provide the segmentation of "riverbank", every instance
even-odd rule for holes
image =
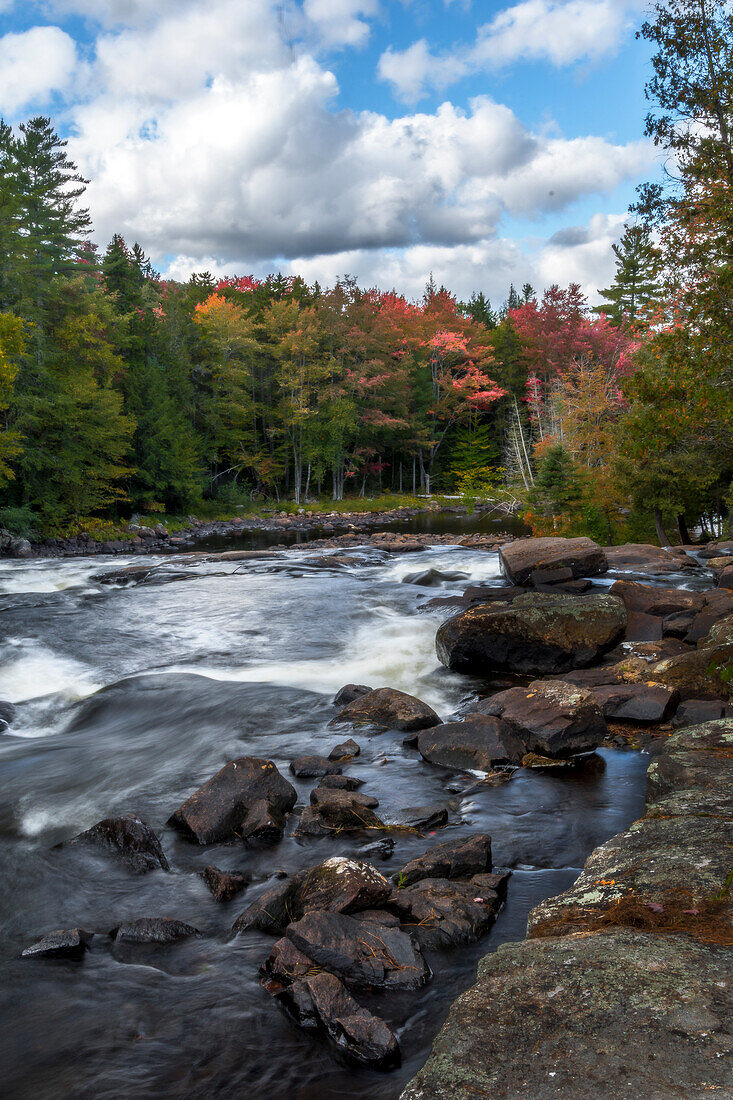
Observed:
[[[461,541],[460,531],[442,535],[429,529],[447,524],[435,521],[453,519],[458,529],[462,525],[474,526],[481,522],[482,512],[475,513],[465,504],[445,504],[433,500],[421,507],[406,505],[384,509],[375,501],[372,509],[346,510],[301,508],[297,510],[265,511],[226,518],[202,519],[190,515],[185,527],[140,521],[131,523],[124,529],[96,537],[88,531],[62,538],[51,537],[35,541],[15,537],[0,528],[0,555],[15,558],[46,557],[75,557],[99,554],[156,554],[181,552],[206,544],[216,545],[231,542],[234,549],[238,539],[265,539],[272,548],[282,549],[291,544],[321,546],[335,545],[345,538],[367,535],[370,539],[391,538],[401,526],[412,529],[409,533],[416,536],[415,528],[424,528],[414,540],[427,545]],[[505,516],[506,522],[515,537],[525,529],[515,517]],[[485,543],[490,549],[499,542],[489,540]],[[500,519],[495,519],[492,524],[500,527]],[[392,529],[374,532],[375,527]]]
[[[733,859],[733,720],[727,719],[677,731],[649,767],[644,817],[594,851],[571,889],[536,906],[529,914],[527,940],[504,944],[480,963],[477,983],[454,1003],[425,1066],[402,1095],[402,1100],[472,1100],[480,1094],[500,1100],[589,1100],[633,1100],[640,1095],[659,1100],[731,1095],[733,1076]]]

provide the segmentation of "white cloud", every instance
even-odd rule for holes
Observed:
[[[378,0],[304,0],[303,8],[305,16],[317,28],[324,46],[362,46],[369,37],[370,27],[366,19],[377,15],[379,8]]]
[[[629,12],[639,6],[637,0],[523,0],[518,4],[501,11],[489,22],[478,28],[476,39],[472,44],[459,45],[442,54],[431,52],[426,41],[421,39],[403,51],[387,49],[378,62],[378,77],[390,83],[398,96],[408,102],[416,102],[431,89],[442,90],[473,72],[499,69],[516,61],[547,61],[556,66],[565,66],[581,60],[596,60],[615,51],[631,25]]]
[[[536,259],[538,285],[545,286],[555,283],[566,286],[569,282],[576,282],[584,287],[592,303],[599,302],[598,290],[609,285],[614,275],[615,261],[611,246],[622,235],[624,222],[628,219],[628,214],[605,215],[597,214],[592,217],[588,225],[569,227],[555,234],[539,249]]]
[[[46,101],[51,94],[67,87],[72,78],[76,62],[76,47],[73,39],[58,27],[49,26],[32,28],[22,33],[9,33],[0,38],[0,111],[13,115],[23,108],[36,103]]]

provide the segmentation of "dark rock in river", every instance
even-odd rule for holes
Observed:
[[[409,574],[402,578],[402,583],[411,584],[423,587],[440,587],[447,581],[449,582],[467,578],[468,574],[463,572],[453,571],[442,571],[432,568],[418,572]]]
[[[603,741],[607,733],[606,723],[598,703],[591,692],[579,686],[561,680],[533,681],[527,688],[517,687],[501,692],[478,704],[474,712],[500,717],[526,746],[526,752],[543,754],[549,756],[567,756],[592,750]]]
[[[282,777],[272,761],[253,757],[242,757],[230,762],[203,785],[171,816],[169,823],[200,844],[208,844],[236,837],[243,839],[262,837],[269,840],[282,835],[282,816],[293,808],[297,795],[292,785]]]
[[[360,755],[361,749],[357,742],[353,738],[348,738],[347,740],[334,746],[329,755],[329,759],[338,761],[355,757]]]
[[[705,601],[703,593],[675,588],[656,587],[625,580],[618,580],[611,586],[610,593],[622,599],[628,611],[639,612],[648,615],[663,617],[680,612],[698,612],[702,610]]]
[[[721,719],[727,716],[729,709],[727,701],[723,699],[715,700],[687,700],[680,705],[672,721],[673,727],[680,728],[692,726]]]
[[[457,671],[486,675],[498,670],[519,673],[560,673],[588,665],[623,638],[628,616],[620,598],[604,594],[574,596],[539,593],[519,596],[509,606],[479,605],[458,613],[439,627],[436,639],[437,654],[443,664]]]
[[[617,721],[629,721],[643,723],[659,723],[667,720],[674,711],[679,701],[679,696],[676,691],[659,684],[646,683],[599,686],[592,689],[592,694],[599,704],[606,719]]]
[[[333,974],[322,972],[296,981],[276,992],[277,998],[297,1024],[307,1030],[315,1029],[324,1031],[342,1052],[351,1058],[373,1069],[385,1071],[398,1067],[401,1062],[399,1045],[394,1035],[382,1020],[357,1003],[341,982]]]
[[[430,978],[430,971],[419,947],[407,934],[397,929],[358,920],[342,914],[313,911],[288,927],[286,937],[317,966],[335,974],[348,985],[393,990],[413,990],[422,987]]]
[[[390,898],[392,888],[387,879],[368,863],[342,857],[333,857],[320,864],[303,870],[269,888],[237,918],[232,930],[240,932],[253,927],[271,933],[282,933],[290,923],[313,911],[324,911],[350,913],[363,909],[377,908]]]
[[[103,819],[88,830],[68,841],[62,846],[88,846],[97,848],[121,862],[134,873],[142,874],[160,868],[166,871],[170,870],[169,864],[164,854],[158,837],[150,827],[135,814],[129,814],[119,817]]]
[[[353,791],[364,785],[364,780],[351,776],[346,776],[339,774],[330,774],[322,777],[318,785],[319,788]]]
[[[422,732],[418,739],[418,748],[424,759],[431,763],[459,770],[475,770],[490,772],[496,765],[519,764],[527,751],[525,745],[508,724],[495,717],[481,714],[469,715],[464,722],[446,723]]]
[[[476,834],[472,836],[435,845],[423,855],[407,863],[393,878],[401,888],[425,879],[436,878],[461,879],[491,872],[492,866],[491,837],[487,834]]]
[[[17,710],[15,706],[12,702],[3,700],[4,701],[0,701],[0,731],[8,727],[14,720],[17,715]]]
[[[441,828],[448,824],[448,809],[443,805],[439,804],[405,808],[393,816],[389,824],[411,829],[426,830]]]
[[[336,760],[316,755],[297,757],[290,763],[290,771],[297,778],[312,778],[341,773],[341,766]]]
[[[323,836],[345,831],[351,832],[366,829],[386,829],[387,827],[372,810],[379,804],[375,798],[353,792],[317,787],[310,793],[311,806],[304,809],[294,836]]]
[[[370,693],[373,689],[365,685],[347,684],[339,690],[333,701],[333,705],[342,707],[351,702],[360,696]]]
[[[80,959],[83,955],[92,939],[92,934],[78,928],[57,930],[48,933],[39,940],[23,950],[21,954],[21,958],[61,958]]]
[[[562,579],[590,576],[606,572],[609,566],[604,551],[589,538],[571,538],[543,537],[516,540],[500,547],[499,553],[500,563],[505,576],[515,585],[522,585],[531,580],[533,572],[552,570],[569,570],[569,575],[564,574]]]
[[[248,876],[238,872],[226,872],[210,864],[200,874],[204,882],[217,902],[223,902],[231,900],[246,888],[250,880]]]
[[[155,918],[146,917],[122,923],[110,932],[111,938],[117,943],[134,943],[141,944],[146,943],[165,944],[193,936],[201,936],[199,930],[189,924],[175,919],[163,917]]]
[[[650,576],[662,575],[696,568],[696,563],[683,553],[678,554],[671,550],[648,544],[626,544],[604,548],[610,570],[634,573]]]
[[[391,904],[403,923],[414,926],[414,933],[423,948],[444,948],[472,942],[485,933],[493,923],[501,903],[497,892],[468,882],[431,878],[422,880],[411,886],[395,891]]]
[[[341,710],[331,724],[369,725],[384,728],[407,731],[421,730],[440,723],[440,719],[433,709],[419,699],[398,690],[389,688],[380,688],[359,696]]]

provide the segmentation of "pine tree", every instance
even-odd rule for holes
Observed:
[[[21,242],[19,217],[20,213],[20,200],[16,156],[16,144],[10,127],[0,118],[0,310],[7,310],[17,302]]]
[[[650,228],[642,224],[627,224],[620,242],[612,245],[613,252],[616,257],[616,273],[611,286],[598,292],[604,300],[603,304],[595,307],[593,312],[605,315],[618,326],[625,319],[633,323],[641,312],[660,294],[657,279],[659,267],[659,254],[651,239]]]
[[[482,324],[488,329],[495,329],[498,323],[498,319],[491,305],[490,301],[482,292],[476,293],[474,291],[468,303],[461,310],[475,322]]]
[[[24,272],[24,306],[36,323],[40,323],[46,288],[52,276],[72,273],[90,227],[89,211],[79,205],[87,183],[66,153],[66,142],[57,135],[48,118],[39,116],[19,126],[21,137],[15,145],[15,152],[20,200],[19,217],[23,232]]]

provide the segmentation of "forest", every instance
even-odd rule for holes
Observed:
[[[639,33],[653,48],[646,132],[664,159],[664,181],[643,186],[615,249],[616,275],[592,309],[579,285],[509,288],[505,302],[495,309],[478,287],[469,301],[461,301],[429,275],[422,301],[359,285],[347,275],[330,288],[281,274],[219,278],[202,271],[183,283],[159,277],[141,245],[115,235],[104,250],[93,246],[83,180],[50,118],[37,116],[16,127],[0,122],[0,524],[29,538],[127,522],[132,513],[180,515],[199,509],[222,515],[267,504],[397,494],[448,494],[513,502],[536,532],[590,535],[606,543],[653,537],[688,541],[694,528],[715,536],[729,523],[733,469],[733,24],[727,11],[699,18],[688,4],[659,9]]]

